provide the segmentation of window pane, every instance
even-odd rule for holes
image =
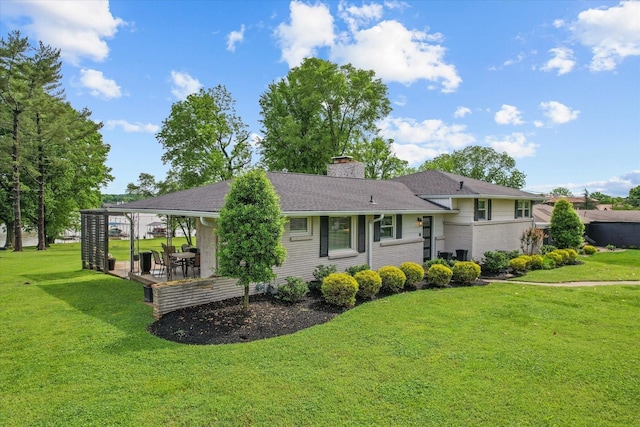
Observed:
[[[329,250],[351,249],[351,217],[329,217]]]
[[[380,231],[381,235],[380,236],[382,239],[387,238],[393,238],[394,236],[393,220],[393,216],[386,216],[381,220]]]
[[[308,231],[307,224],[307,218],[291,218],[290,221],[290,232],[293,233],[305,233]]]

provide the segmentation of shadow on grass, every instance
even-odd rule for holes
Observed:
[[[123,332],[125,336],[108,344],[105,348],[106,352],[120,353],[128,351],[149,350],[164,348],[168,346],[167,341],[156,338],[147,331],[147,327],[153,322],[152,308],[143,302],[143,288],[140,283],[98,274],[95,278],[89,276],[89,280],[37,285],[50,295],[64,302],[84,314],[116,328]],[[63,278],[67,273],[62,273]]]
[[[76,271],[68,271],[53,273],[25,273],[21,275],[23,277],[32,281],[40,283],[43,282],[51,282],[63,280],[73,280],[91,275],[94,272],[90,270],[78,270]]]

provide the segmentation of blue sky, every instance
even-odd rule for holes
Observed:
[[[516,167],[527,175],[525,190],[544,192],[560,186],[570,188],[577,196],[585,190],[623,196],[640,183],[640,1],[396,1],[376,2],[320,1],[4,1],[0,5],[0,29],[4,38],[12,29],[61,49],[66,97],[76,109],[89,108],[95,120],[104,122],[103,140],[111,146],[108,162],[115,179],[103,192],[120,193],[144,171],[164,180],[168,166],[161,163],[162,147],[154,137],[169,114],[171,105],[202,87],[226,86],[236,101],[237,112],[256,136],[261,135],[258,99],[270,83],[283,77],[305,57],[313,56],[374,71],[387,85],[394,111],[379,125],[384,136],[395,140],[395,153],[415,167],[435,156],[471,145],[491,146],[516,158]]]

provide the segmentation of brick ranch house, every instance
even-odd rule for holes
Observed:
[[[543,199],[539,196],[518,190],[439,171],[425,171],[387,181],[364,179],[364,164],[353,161],[348,157],[339,157],[330,165],[326,176],[292,173],[267,172],[267,176],[280,198],[282,216],[287,218],[282,242],[287,250],[287,257],[283,265],[274,269],[280,281],[289,275],[312,281],[314,266],[335,264],[340,272],[350,266],[368,264],[375,270],[384,265],[397,265],[406,261],[421,263],[442,254],[449,256],[464,253],[468,259],[481,260],[484,252],[490,250],[514,250],[520,247],[519,238],[524,230],[533,226],[532,204]],[[197,245],[201,253],[201,275],[206,278],[214,274],[217,266],[216,251],[219,243],[215,230],[218,216],[230,187],[230,180],[116,206],[118,212],[147,213],[198,218],[196,227]]]

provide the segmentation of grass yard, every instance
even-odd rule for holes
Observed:
[[[24,253],[0,252],[0,426],[88,426],[92,425],[179,426],[317,425],[586,426],[628,426],[640,424],[640,286],[616,286],[581,288],[551,288],[512,283],[476,287],[414,291],[362,305],[324,324],[287,336],[241,344],[214,346],[186,346],[158,339],[144,330],[153,321],[151,308],[143,303],[142,285],[94,272],[82,271],[78,244],[63,244],[40,253],[28,247]],[[626,252],[618,252],[598,264],[588,262],[595,270],[618,265],[636,275],[638,263],[618,262]]]

